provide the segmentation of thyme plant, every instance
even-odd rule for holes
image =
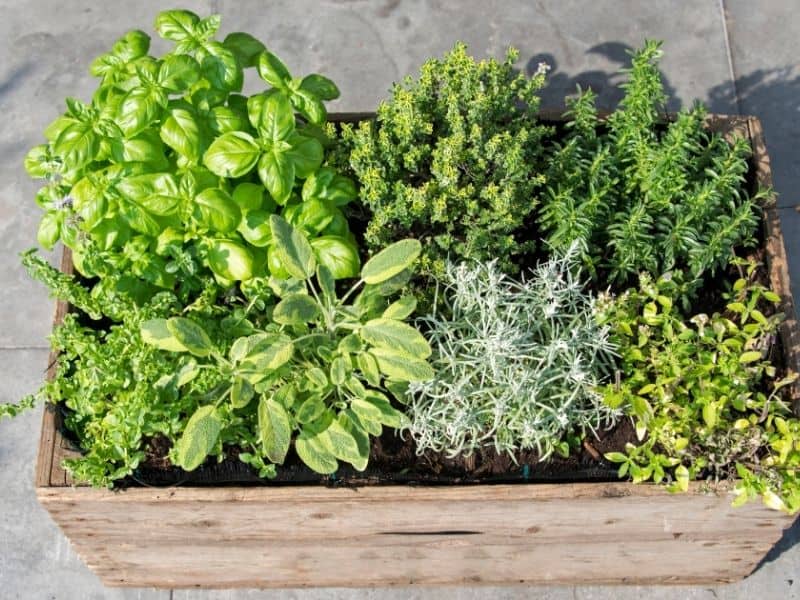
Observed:
[[[426,61],[417,80],[409,78],[394,86],[391,98],[379,106],[376,119],[343,129],[343,141],[351,147],[350,165],[360,185],[360,199],[372,213],[365,235],[368,247],[373,250],[405,237],[417,237],[424,245],[419,272],[443,274],[447,259],[497,260],[498,269],[513,272],[512,259],[532,246],[520,231],[535,205],[535,191],[542,182],[539,172],[542,140],[548,129],[537,123],[538,92],[544,83],[544,68],[530,78],[516,73],[512,66],[519,54],[510,49],[503,63],[492,60],[477,61],[467,54],[466,45],[458,44],[443,58]]]
[[[598,388],[613,368],[614,347],[608,338],[609,327],[597,324],[594,303],[575,274],[578,250],[573,249],[538,265],[527,280],[519,282],[501,273],[496,263],[448,263],[445,273],[438,278],[438,302],[431,314],[418,320],[425,331],[434,353],[429,360],[436,374],[431,381],[411,383],[407,410],[410,420],[408,431],[416,441],[419,453],[429,449],[454,455],[492,446],[499,452],[535,449],[543,460],[555,450],[568,453],[563,436],[576,430],[585,433],[613,423],[621,411],[604,404]]]

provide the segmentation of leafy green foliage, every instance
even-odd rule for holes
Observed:
[[[317,127],[327,118],[323,102],[339,96],[337,86],[319,74],[293,79],[281,62],[256,39],[244,33],[232,33],[221,42],[213,39],[221,20],[215,15],[202,19],[187,10],[176,10],[159,13],[154,26],[161,37],[174,43],[172,51],[159,58],[148,55],[150,39],[143,31],[130,31],[91,64],[91,73],[101,80],[89,104],[68,97],[67,111],[44,131],[48,143],[32,148],[24,162],[32,177],[47,179],[36,200],[44,211],[38,235],[40,244],[49,249],[59,240],[74,250],[75,265],[83,275],[103,278],[122,269],[138,280],[141,290],[178,289],[184,302],[203,292],[204,274],[211,273],[224,285],[280,272],[280,261],[269,261],[269,216],[277,210],[312,237],[324,236],[316,251],[331,264],[345,257],[351,262],[334,270],[335,277],[351,276],[356,248],[340,208],[356,196],[354,183],[329,168],[321,168],[324,152]],[[240,94],[245,68],[254,67],[271,88],[248,98]]]
[[[594,105],[595,95],[588,89],[571,101],[569,132],[548,159],[547,183],[538,217],[551,247],[562,250],[577,242],[583,251],[585,264],[594,276],[600,271],[618,284],[625,284],[643,270],[656,277],[669,270],[680,269],[696,279],[729,263],[732,247],[752,243],[757,222],[757,202],[761,194],[749,199],[743,189],[750,150],[746,140],[738,138],[729,144],[721,135],[708,133],[704,126],[705,110],[699,105],[678,114],[675,120],[662,127],[662,108],[665,98],[658,68],[661,52],[659,43],[649,42],[633,58],[621,106],[602,124]]]
[[[254,443],[242,460],[263,469],[268,463],[283,464],[294,438],[295,452],[311,469],[324,474],[336,472],[340,460],[362,470],[368,465],[370,435],[380,435],[384,426],[400,428],[407,418],[390,403],[394,386],[432,378],[433,372],[425,359],[432,353],[426,339],[415,329],[402,321],[414,310],[407,297],[390,304],[387,298],[399,288],[385,283],[410,267],[420,252],[419,241],[401,241],[383,250],[365,265],[361,279],[340,299],[336,294],[333,275],[325,264],[317,261],[306,235],[275,214],[270,222],[275,248],[292,278],[269,282],[280,301],[271,309],[272,321],[233,340],[228,350],[216,345],[197,323],[181,316],[142,322],[142,338],[155,348],[209,359],[197,368],[211,370],[223,382],[213,403],[198,406],[176,445],[175,460],[188,471],[199,466],[214,449],[222,429],[220,407],[229,412],[247,410],[254,428]],[[363,286],[351,303],[345,302]]]
[[[725,311],[711,315],[700,313],[685,319],[675,307],[680,283],[670,276],[655,280],[644,274],[639,287],[611,301],[602,309],[622,357],[620,383],[605,387],[605,401],[611,409],[622,409],[635,420],[641,445],[629,445],[626,453],[610,453],[606,458],[620,464],[619,476],[631,476],[634,481],[670,481],[672,491],[687,491],[690,480],[700,478],[722,479],[740,477],[737,503],[761,495],[769,506],[795,512],[800,511],[800,479],[796,476],[800,458],[800,419],[793,417],[778,391],[797,380],[793,372],[776,381],[776,369],[770,362],[771,343],[782,315],[765,316],[764,306],[778,302],[780,298],[753,280],[756,264],[750,264],[747,277],[735,281]]]
[[[515,73],[512,67],[518,53],[510,50],[504,63],[491,60],[476,62],[461,43],[442,59],[426,61],[416,82],[409,78],[394,87],[391,99],[379,105],[376,121],[363,122],[356,128],[344,127],[343,140],[352,148],[349,161],[360,185],[360,198],[373,214],[366,231],[367,242],[372,251],[405,237],[417,237],[424,243],[419,270],[424,274],[443,273],[447,256],[454,260],[460,258],[484,260],[498,259],[498,265],[504,272],[512,269],[512,258],[532,246],[519,232],[534,207],[534,192],[542,181],[537,173],[543,136],[547,130],[535,121],[540,99],[536,94],[544,82],[543,70],[530,79]]]
[[[433,348],[431,362],[436,374],[431,381],[410,384],[408,405],[409,429],[420,452],[430,448],[453,455],[491,445],[500,453],[534,448],[544,460],[554,451],[568,455],[569,448],[564,436],[577,430],[584,433],[612,423],[621,412],[604,404],[597,388],[613,367],[613,346],[607,338],[608,328],[595,323],[594,302],[573,273],[577,257],[575,251],[540,264],[525,282],[518,282],[500,273],[495,263],[450,265],[440,282],[439,303],[434,313],[421,319]]]

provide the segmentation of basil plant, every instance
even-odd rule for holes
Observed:
[[[47,180],[35,199],[44,212],[38,232],[39,244],[49,249],[59,240],[72,249],[77,270],[88,277],[123,272],[132,274],[131,288],[181,288],[187,295],[202,289],[211,275],[223,286],[276,272],[285,275],[285,267],[272,249],[269,217],[277,211],[307,233],[320,263],[326,264],[335,278],[357,276],[359,266],[356,248],[341,208],[356,196],[355,183],[323,165],[325,136],[321,127],[327,116],[323,103],[340,95],[334,83],[318,74],[294,79],[281,61],[247,33],[231,33],[222,42],[213,38],[221,22],[217,14],[203,19],[185,9],[159,13],[154,26],[160,37],[175,43],[171,52],[159,58],[149,55],[150,36],[133,30],[118,40],[109,52],[95,59],[89,71],[101,81],[89,103],[67,98],[67,111],[44,130],[47,143],[32,148],[24,162],[31,176]],[[267,89],[249,98],[241,94],[244,70],[255,66]]]
[[[405,321],[416,309],[414,297],[405,295],[393,302],[388,298],[402,289],[410,278],[410,268],[421,252],[418,240],[399,240],[365,262],[358,281],[340,298],[330,266],[316,258],[313,246],[305,234],[278,215],[271,215],[269,223],[275,251],[290,278],[269,280],[278,301],[271,308],[271,322],[262,330],[253,330],[228,344],[216,343],[196,321],[183,317],[149,320],[142,324],[143,341],[164,350],[192,354],[196,362],[170,384],[188,382],[201,369],[214,369],[224,381],[208,401],[200,402],[173,449],[172,460],[186,470],[198,468],[211,453],[220,453],[225,430],[252,423],[253,436],[239,435],[234,439],[252,439],[251,447],[238,457],[258,469],[262,476],[274,471],[274,464],[283,464],[293,440],[296,453],[308,467],[321,474],[335,473],[341,460],[362,471],[367,467],[371,437],[380,435],[383,427],[399,428],[406,425],[406,416],[392,405],[391,396],[402,399],[409,382],[428,381],[434,374],[427,360],[432,351],[423,335]]]

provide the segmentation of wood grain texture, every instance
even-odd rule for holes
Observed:
[[[418,584],[576,583],[714,583],[731,581],[748,575],[793,519],[756,504],[733,510],[728,495],[703,494],[697,484],[688,495],[670,495],[657,486],[612,483],[475,486],[468,487],[270,488],[213,488],[131,489],[115,493],[78,488],[39,488],[39,497],[72,542],[77,552],[107,585],[173,587],[263,587],[356,586]]]
[[[704,493],[702,484],[693,483],[689,494],[670,495],[659,486],[622,483],[500,485],[436,487],[395,486],[333,489],[319,486],[254,487],[136,488],[116,492],[73,487],[59,463],[73,451],[58,431],[58,414],[45,410],[36,475],[37,497],[69,538],[78,554],[108,586],[179,588],[354,586],[425,584],[661,583],[712,584],[737,580],[749,574],[794,520],[754,502],[736,510],[730,507],[731,495]],[[783,300],[783,309],[789,316],[780,331],[788,366],[800,371],[800,347],[777,208],[770,202],[763,215],[771,284]],[[710,116],[708,126],[725,135],[749,135],[754,147],[752,166],[759,185],[772,185],[762,130],[757,118]],[[339,115],[337,120],[356,121],[372,115],[360,114]],[[58,324],[69,307],[59,302],[54,323]],[[71,258],[66,250],[62,269],[72,271]],[[550,113],[545,117],[556,121],[561,115]]]

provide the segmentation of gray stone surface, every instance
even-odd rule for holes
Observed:
[[[706,0],[691,3],[618,1],[430,0],[284,0],[267,3],[254,0],[184,0],[176,3],[204,14],[222,12],[224,32],[244,30],[260,37],[298,73],[321,71],[338,82],[344,94],[333,110],[371,111],[395,80],[414,72],[427,56],[439,56],[461,38],[476,55],[501,57],[507,44],[520,48],[520,69],[534,70],[541,60],[553,66],[543,104],[557,107],[577,83],[594,86],[606,107],[617,99],[615,71],[625,62],[625,49],[640,45],[644,38],[666,39],[663,69],[674,108],[700,97],[715,111],[756,113],[764,121],[782,209],[781,213],[795,288],[800,291],[800,215],[795,210],[800,161],[793,146],[800,130],[800,75],[796,34],[800,27],[800,14],[792,0],[757,3],[744,0]],[[17,253],[35,243],[38,210],[32,201],[37,184],[28,180],[20,165],[26,149],[40,141],[42,128],[61,111],[64,96],[89,97],[93,83],[87,72],[88,62],[129,28],[151,31],[154,16],[165,4],[153,1],[126,2],[31,0],[20,2],[0,1],[0,112],[5,120],[0,132],[0,249],[0,371],[3,383],[0,402],[14,401],[37,386],[43,377],[46,355],[44,338],[49,330],[52,304],[39,284],[29,281],[18,265]],[[800,598],[800,525],[794,525],[757,573],[739,584],[717,587],[433,588],[346,590],[127,591],[104,589],[70,549],[66,540],[35,501],[32,482],[40,413],[31,413],[0,427],[0,598],[73,600],[126,598],[192,600],[437,598],[452,599],[495,598],[609,599],[668,598]]]
[[[169,598],[169,591],[124,590],[107,590],[73,552],[67,540],[36,500],[33,487],[34,467],[41,421],[41,409],[21,416],[11,423],[3,422],[0,426],[0,598],[11,600],[165,600]],[[0,350],[0,379],[4,384],[0,392],[0,402],[16,402],[25,394],[35,391],[42,382],[47,365],[48,350]]]

